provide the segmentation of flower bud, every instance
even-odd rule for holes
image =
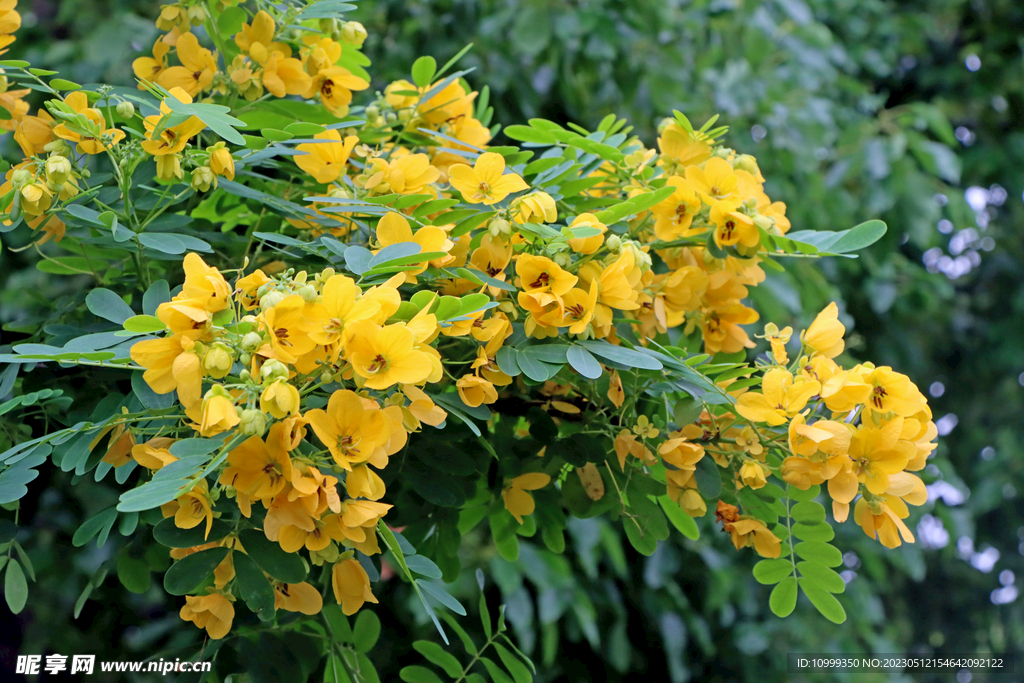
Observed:
[[[296,293],[303,298],[306,302],[312,302],[316,300],[318,296],[318,294],[314,286],[307,284],[298,289]]]
[[[176,179],[181,179],[183,176],[180,157],[178,154],[166,154],[155,157],[157,172],[157,176],[160,180],[169,181]],[[85,177],[86,170],[82,170],[83,177]]]
[[[752,219],[756,226],[767,231],[771,231],[775,224],[775,221],[771,218],[757,213]]]
[[[630,250],[633,253],[635,264],[643,270],[647,270],[651,267],[652,263],[650,255],[642,249],[641,245],[637,242],[632,240],[627,240],[622,243],[622,248]]]
[[[205,8],[201,5],[197,4],[190,7],[187,11],[187,15],[190,22],[193,26],[198,26],[204,23],[208,17]]]
[[[52,154],[58,154],[62,156],[69,157],[72,155],[72,150],[65,140],[59,138],[49,142],[44,145],[43,150]]]
[[[47,160],[45,164],[45,172],[48,181],[58,187],[63,185],[69,178],[72,171],[72,166],[69,160],[63,156],[59,155],[51,155]]]
[[[217,184],[217,177],[209,166],[202,166],[192,171],[191,187],[198,192],[208,192],[211,188],[216,188]]]
[[[235,173],[235,167],[232,155],[223,142],[219,142],[208,149],[209,153],[209,166],[215,175],[225,177],[229,180],[233,180]]]
[[[123,118],[130,118],[134,116],[135,112],[135,108],[132,102],[128,101],[122,101],[117,104],[115,109],[118,115]]]
[[[605,239],[605,245],[611,252],[616,253],[620,251],[622,247],[622,240],[618,235],[612,234]]]
[[[242,352],[244,353],[240,354],[239,361],[243,366],[249,366],[251,359],[251,354],[247,352]]]
[[[230,349],[225,345],[221,343],[216,343],[210,349],[203,358],[202,365],[203,369],[207,374],[215,379],[221,379],[229,374],[234,363]]]
[[[352,199],[352,192],[346,186],[331,186],[327,192],[327,196],[334,198]]]
[[[283,379],[287,379],[290,374],[288,367],[283,363],[275,359],[270,359],[261,366],[261,375],[266,383],[271,383]]]
[[[554,255],[552,259],[554,263],[563,268],[567,267],[571,264],[572,260],[570,254],[567,252],[561,252]]]
[[[297,388],[284,379],[280,379],[266,386],[260,397],[260,409],[278,419],[283,419],[298,412],[300,405],[300,398]]]
[[[245,351],[250,353],[256,351],[263,343],[263,337],[257,332],[252,331],[245,334],[241,342],[241,348]]]
[[[264,433],[266,429],[266,417],[260,410],[252,409],[244,409],[240,414],[239,432],[244,435],[261,437]]]
[[[373,120],[377,118],[380,114],[380,110],[378,106],[374,105],[370,105],[365,108],[364,113],[368,120]]]
[[[712,156],[722,158],[727,160],[730,155],[734,150],[727,148],[722,147],[716,149],[712,152]]]
[[[321,18],[319,21],[319,27],[321,32],[325,34],[329,34],[339,29],[337,28],[337,20],[333,18]]]
[[[732,164],[735,169],[745,171],[757,177],[761,175],[755,158],[750,155],[744,154],[736,156]]]
[[[249,382],[251,379],[251,375],[249,371],[244,369],[238,374],[242,382]]]
[[[495,237],[498,237],[511,235],[512,230],[511,225],[508,221],[503,218],[495,218],[489,222],[488,229],[491,235]]]
[[[22,168],[23,169],[18,169],[13,172],[11,180],[13,187],[17,188],[29,183],[33,180],[33,174],[26,169]]]
[[[260,299],[260,306],[265,310],[275,306],[286,298],[286,294],[278,290],[274,290],[269,292]]]
[[[341,29],[341,35],[342,39],[346,44],[358,47],[362,46],[367,36],[367,31],[360,22],[350,21],[344,23]]]

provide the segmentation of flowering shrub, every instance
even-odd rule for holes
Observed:
[[[349,617],[377,599],[383,560],[413,586],[440,630],[436,609],[466,612],[435,578],[452,581],[461,574],[460,537],[487,520],[497,553],[512,561],[524,536],[562,553],[568,516],[616,518],[633,547],[648,556],[674,530],[694,540],[710,507],[737,550],[753,546],[756,580],[774,586],[769,604],[780,617],[793,612],[799,588],[827,619],[844,621],[840,553],[819,498],[826,486],[836,524],[849,518],[888,548],[914,539],[903,519],[927,498],[919,477],[937,436],[925,398],[904,374],[868,363],[839,365],[845,330],[832,303],[801,334],[764,324],[769,352],[748,363],[749,326],[760,320],[747,295],[787,258],[847,256],[879,239],[886,227],[876,220],[837,232],[791,232],[785,205],[766,196],[757,161],[724,146],[725,127],[694,126],[679,112],[662,123],[655,148],[631,136],[627,122],[608,116],[595,131],[538,119],[502,131],[522,146],[493,146],[487,91],[472,92],[463,72],[421,57],[405,79],[371,95],[361,25],[338,21],[345,3],[325,0],[248,10],[232,2],[165,5],[156,24],[167,34],[133,64],[139,90],[72,83],[8,59],[0,112],[25,158],[9,169],[0,192],[4,231],[39,253],[39,270],[89,283],[75,301],[54,306],[52,320],[1,357],[0,395],[16,386],[19,372],[101,367],[84,392],[71,385],[15,395],[0,412],[31,406],[47,414],[51,430],[0,435],[0,501],[13,510],[44,463],[99,480],[111,473],[125,489],[118,503],[83,523],[74,543],[105,542],[116,521],[122,535],[150,534],[175,560],[163,577],[167,593],[184,596],[180,616],[220,640],[236,627],[240,604],[271,625],[281,611],[325,616],[342,633]],[[150,585],[150,566],[126,554],[117,572],[127,588]],[[355,679],[365,654],[329,649],[327,666]],[[7,603],[26,590],[19,562],[8,562]],[[24,98],[34,89],[45,97],[34,114]],[[18,26],[9,8],[0,21],[7,34]],[[424,655],[449,673],[445,658],[432,651]],[[523,662],[501,656],[514,676]]]

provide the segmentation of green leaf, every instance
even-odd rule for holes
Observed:
[[[794,505],[790,510],[790,517],[796,521],[809,525],[819,524],[825,521],[825,509],[820,503],[813,502],[801,502]]]
[[[658,496],[658,501],[668,519],[676,529],[686,537],[692,540],[698,540],[700,533],[695,520],[667,495]]]
[[[486,601],[485,597],[482,592],[479,599],[479,608],[482,625],[485,637],[490,640],[492,636],[492,621]],[[482,583],[480,570],[478,570],[478,581]]]
[[[775,559],[765,559],[760,561],[754,566],[753,573],[754,578],[761,584],[770,585],[776,584],[793,574],[793,562],[788,559],[779,558]]]
[[[185,253],[187,249],[183,242],[173,235],[162,233],[143,233],[138,235],[139,242],[144,246],[148,247],[165,254],[174,255],[179,255]]]
[[[779,617],[785,617],[791,614],[795,608],[797,597],[798,583],[795,577],[790,576],[779,583],[773,590],[770,596],[769,605],[772,612]]]
[[[234,553],[233,562],[239,596],[244,600],[248,608],[262,620],[266,621],[275,614],[275,599],[274,590],[264,573],[257,565],[254,560],[245,553]]]
[[[801,577],[800,582],[800,587],[814,606],[821,614],[834,623],[840,624],[846,621],[846,613],[840,602],[830,593],[824,590],[814,583]]]
[[[232,527],[222,520],[218,519],[213,520],[209,536],[207,538],[205,524],[201,524],[191,529],[182,529],[176,526],[173,517],[162,520],[153,527],[153,535],[155,540],[162,545],[171,548],[189,548],[222,539],[230,533]]]
[[[222,439],[192,438],[177,440],[168,449],[171,454],[178,458],[207,455],[216,451],[221,448],[224,444]]]
[[[834,530],[829,524],[825,523],[810,525],[806,525],[801,523],[793,524],[791,529],[793,536],[804,541],[811,541],[826,542],[831,541],[834,537]]]
[[[176,562],[168,569],[164,577],[164,588],[171,595],[185,595],[193,591],[209,577],[228,554],[229,550],[225,546],[203,550],[187,556]]]
[[[676,423],[679,427],[684,427],[697,421],[705,408],[703,402],[697,400],[692,397],[686,397],[676,402],[673,411],[673,416]]]
[[[448,626],[454,630],[461,641],[468,654],[474,656],[479,653],[476,645],[465,629],[459,624],[459,620],[450,614],[442,612],[441,617],[447,622]]]
[[[284,131],[300,137],[312,137],[318,134],[325,132],[326,128],[320,124],[304,122],[299,122],[290,124],[285,127]]]
[[[651,556],[657,548],[658,540],[653,533],[641,531],[636,519],[623,517],[623,522],[626,535],[631,544],[637,551],[646,556]]]
[[[109,530],[117,516],[117,509],[110,507],[98,513],[84,522],[76,531],[72,539],[72,544],[76,547],[80,547],[86,544],[104,528]]]
[[[501,130],[508,137],[516,141],[548,145],[552,145],[557,144],[558,140],[552,133],[523,125],[510,125]]]
[[[821,564],[805,561],[797,563],[796,567],[801,576],[801,586],[803,586],[805,580],[830,593],[841,593],[845,591],[845,583],[840,575],[833,570]]]
[[[28,595],[28,587],[23,570],[17,561],[8,561],[5,577],[4,588],[4,593],[7,604],[12,613],[19,614],[23,609],[27,601]]]
[[[88,308],[94,315],[117,324],[121,324],[135,315],[132,309],[113,291],[103,288],[98,288],[89,292],[86,298],[86,304]]]
[[[71,90],[79,90],[83,86],[65,79],[54,79],[50,81],[49,85],[56,90],[70,91]]]
[[[442,577],[442,573],[435,563],[425,556],[419,555],[411,555],[406,558],[407,567],[412,571],[425,577],[434,579],[438,579]]]
[[[147,592],[152,582],[152,577],[147,563],[143,560],[130,557],[125,552],[118,556],[116,567],[118,578],[122,585],[130,592],[140,594]]]
[[[512,676],[515,683],[530,683],[533,679],[527,666],[506,648],[498,643],[494,643],[492,647],[496,650],[503,664]]]
[[[841,565],[843,560],[841,551],[835,547],[823,542],[801,542],[796,545],[794,549],[797,555],[804,560],[829,567],[837,567]]]
[[[430,56],[422,56],[415,61],[412,67],[411,72],[415,85],[421,88],[425,88],[430,85],[435,75],[437,68],[436,62],[434,58]]]
[[[878,241],[888,231],[885,223],[879,220],[870,220],[843,232],[841,237],[828,248],[829,251],[842,254],[860,250]]]
[[[307,571],[304,562],[298,554],[285,552],[277,543],[268,540],[263,532],[252,529],[239,531],[239,538],[247,552],[261,569],[275,578],[286,583],[301,583],[306,579]]]
[[[706,456],[697,462],[695,471],[693,476],[697,483],[699,492],[705,499],[712,500],[716,499],[720,496],[722,489],[722,485],[719,466],[715,462],[713,458]]]
[[[164,323],[154,316],[146,315],[133,315],[122,322],[125,330],[139,334],[153,333],[165,331],[167,327]]]
[[[650,356],[640,352],[611,344],[605,341],[591,340],[586,340],[579,342],[591,352],[598,356],[625,366],[651,370],[659,370],[663,369],[661,362]]]
[[[425,667],[413,665],[414,666],[407,666],[401,669],[399,675],[402,681],[409,683],[442,683],[441,679],[434,673]]]
[[[353,630],[353,645],[356,651],[360,653],[366,653],[370,651],[376,643],[379,638],[381,631],[381,624],[379,619],[374,612],[367,610],[361,610],[357,618]]]
[[[428,641],[421,641],[413,642],[413,648],[425,657],[428,661],[442,669],[451,678],[457,678],[462,674],[463,668],[458,659],[448,652],[438,644]]]
[[[494,683],[513,683],[513,679],[508,676],[498,665],[491,660],[485,657],[481,657],[479,660],[487,670],[491,678]]]
[[[820,485],[814,485],[805,490],[799,489],[791,485],[786,488],[788,488],[788,494],[790,498],[796,501],[804,502],[811,501],[820,494]]]
[[[603,374],[603,368],[597,360],[585,347],[574,345],[568,348],[566,355],[570,366],[586,378],[591,379],[597,379]]]

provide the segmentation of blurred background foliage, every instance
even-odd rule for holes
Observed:
[[[889,233],[859,260],[801,261],[754,291],[762,320],[801,327],[829,300],[836,299],[850,331],[847,355],[897,366],[928,392],[941,437],[937,454],[924,473],[931,499],[912,515],[919,542],[886,552],[849,522],[836,533],[845,558],[847,624],[834,628],[806,604],[784,621],[769,614],[766,589],[750,578],[751,552],[736,553],[707,517],[698,543],[676,536],[648,559],[634,553],[616,528],[599,519],[572,521],[566,556],[525,541],[516,564],[498,558],[486,534],[466,539],[465,566],[483,566],[491,599],[504,601],[509,622],[547,681],[581,680],[604,667],[606,680],[635,680],[639,674],[672,681],[801,680],[786,673],[786,653],[1024,652],[1024,609],[1019,594],[1024,573],[1024,321],[1024,37],[1024,6],[1014,0],[593,0],[573,2],[546,0],[364,0],[350,17],[365,23],[377,90],[403,76],[421,53],[445,61],[469,42],[475,46],[463,61],[473,87],[489,86],[496,122],[508,125],[536,116],[593,127],[608,112],[627,117],[647,145],[654,146],[657,121],[677,108],[697,123],[721,113],[733,147],[758,158],[770,197],[786,202],[794,229],[844,229],[874,217],[888,222]],[[111,576],[100,581],[78,620],[71,619],[76,597],[126,538],[74,552],[72,575],[66,573],[71,535],[83,519],[116,496],[107,484],[77,484],[59,472],[44,473],[31,487],[18,521],[34,533],[22,536],[40,579],[21,618],[0,615],[0,669],[12,671],[15,652],[93,652],[114,660],[164,647],[198,648],[195,629],[180,629],[175,604],[155,585],[139,596],[128,592]],[[122,0],[33,0],[18,2],[26,22],[10,54],[79,82],[132,84],[131,59],[152,46],[159,3]],[[0,254],[0,345],[13,343],[36,324],[34,297],[56,298],[74,282],[37,272],[27,255]],[[385,636],[371,655],[385,681],[418,656],[405,646],[415,637],[437,637],[398,581],[380,597]],[[469,571],[460,596],[473,597],[476,586]]]

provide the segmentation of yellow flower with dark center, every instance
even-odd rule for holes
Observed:
[[[866,410],[879,414],[892,412],[901,417],[910,417],[926,408],[926,400],[919,390],[907,376],[894,371],[888,366],[876,368],[864,377],[864,382],[871,387],[870,393],[864,404]]]
[[[337,463],[346,470],[351,470],[353,465],[366,462],[375,457],[391,437],[391,423],[383,411],[364,408],[363,401],[357,394],[348,390],[338,390],[331,395],[326,410],[316,409],[307,411],[305,416],[319,439],[329,450]]]
[[[711,209],[709,219],[715,226],[714,236],[716,244],[720,247],[740,244],[746,248],[756,247],[760,242],[760,232],[750,217],[736,210],[738,205],[732,202],[722,201],[714,204]]]
[[[916,454],[916,448],[908,441],[900,439],[904,420],[898,417],[881,427],[862,426],[854,434],[850,443],[849,456],[853,461],[853,471],[859,482],[875,495],[884,494],[889,485],[889,476],[902,471],[906,466],[910,458]]]
[[[793,375],[784,369],[775,368],[766,372],[762,380],[762,393],[748,392],[739,397],[736,406],[736,411],[748,420],[767,423],[772,426],[782,425],[804,408],[811,397],[819,393],[821,384],[813,380],[795,381]]]
[[[203,596],[186,596],[186,604],[181,608],[179,615],[182,620],[193,622],[198,628],[206,630],[210,638],[216,640],[223,638],[229,632],[235,613],[233,605],[224,595],[216,593]]]
[[[349,105],[352,99],[352,91],[359,91],[367,89],[370,85],[367,81],[353,74],[347,69],[337,66],[332,66],[321,70],[310,79],[308,87],[304,95],[308,99],[312,99],[318,92],[325,108],[337,117],[343,117],[348,113]]]
[[[725,200],[732,200],[737,198],[738,179],[732,166],[726,161],[719,157],[713,157],[706,162],[703,169],[697,166],[687,166],[685,176],[705,204],[712,207],[719,202]]]
[[[505,160],[500,154],[488,152],[480,155],[472,168],[465,164],[454,164],[449,169],[449,180],[453,188],[461,193],[465,201],[472,204],[482,203],[489,205],[502,201],[511,193],[518,192],[530,188],[518,174],[503,174],[505,169]]]
[[[206,527],[204,538],[208,537],[213,521],[212,503],[206,479],[199,479],[190,491],[183,494],[176,499],[178,507],[174,514],[174,522],[176,527],[183,529],[191,529],[204,522]]]
[[[271,499],[283,490],[291,476],[291,461],[287,452],[280,448],[275,439],[271,438],[266,442],[255,435],[240,444],[229,453],[228,466],[221,475],[219,482],[224,485],[231,486],[251,499],[258,500]],[[275,423],[274,427],[278,427],[282,423]]]
[[[143,120],[146,131],[146,139],[141,143],[144,150],[148,153],[156,157],[182,152],[189,140],[205,128],[206,124],[196,117],[191,115],[186,121],[172,127],[161,125],[172,112],[166,102],[162,101],[160,107],[160,114],[150,115]],[[185,104],[189,104],[193,102],[192,96],[178,86],[169,90],[171,96]]]
[[[548,257],[522,254],[516,262],[516,273],[520,281],[519,285],[526,293],[549,293],[555,297],[561,297],[569,292],[578,282],[578,277],[564,270]]]
[[[651,208],[651,212],[655,217],[655,234],[659,240],[669,241],[701,232],[703,228],[691,229],[692,221],[701,207],[701,203],[691,183],[681,176],[672,176],[666,181],[666,185],[675,187],[674,193]]]
[[[505,507],[519,523],[523,524],[522,516],[528,516],[534,512],[536,505],[532,496],[527,492],[543,488],[551,482],[551,477],[546,474],[533,472],[521,475],[515,478],[508,483],[502,492]]]
[[[132,66],[135,76],[141,81],[156,82],[161,73],[167,68],[167,60],[166,56],[170,49],[170,45],[163,40],[163,35],[154,42],[152,57],[145,56],[137,58],[133,61]],[[139,88],[144,90],[144,86],[140,83]]]
[[[180,88],[193,97],[210,87],[217,68],[217,64],[212,52],[200,46],[195,34],[185,32],[178,40],[175,46],[178,59],[182,64],[157,71],[155,78],[157,83],[167,89]],[[153,67],[160,65],[154,61]],[[150,66],[147,62],[142,67]]]
[[[275,609],[282,609],[292,612],[298,612],[308,615],[315,615],[321,612],[323,605],[323,600],[319,591],[308,583],[286,584],[288,583],[279,582],[274,584]]]
[[[309,335],[316,328],[315,323],[308,318],[306,312],[313,310],[301,296],[295,294],[286,297],[274,306],[264,311],[261,317],[268,333],[269,343],[259,348],[259,353],[289,364],[294,364],[299,357],[313,350],[316,345]]]
[[[417,340],[412,331],[403,324],[394,324],[381,327],[368,320],[361,320],[350,324],[351,336],[346,346],[346,355],[352,364],[354,371],[364,380],[364,386],[371,389],[381,390],[397,384],[417,384],[427,379],[431,374],[433,365],[428,354],[416,348]]]
[[[659,148],[663,156],[661,164],[671,170],[680,169],[693,165],[701,164],[711,157],[711,148],[706,142],[694,140],[681,126],[674,122],[665,128],[658,140]]]

